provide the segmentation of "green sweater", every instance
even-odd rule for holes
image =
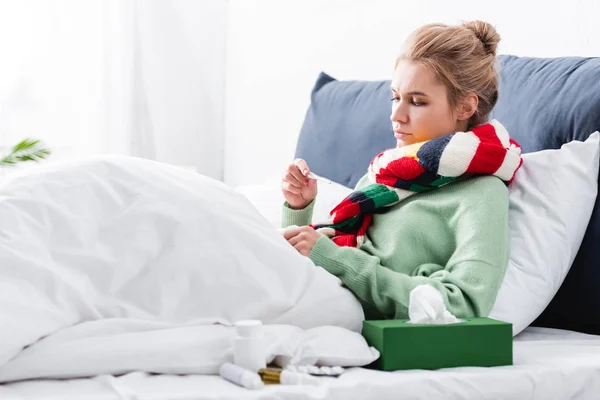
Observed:
[[[416,194],[374,216],[365,236],[365,243],[359,248],[338,246],[326,236],[319,238],[309,256],[312,261],[340,279],[362,303],[367,319],[395,318],[400,319],[408,318],[409,295],[412,289],[421,284],[430,284],[441,292],[448,310],[459,318],[487,316],[492,309],[509,260],[508,189],[500,179],[492,176],[482,176],[449,184],[433,191]],[[307,225],[311,223],[314,201],[302,210],[293,210],[285,203],[282,219],[282,227],[293,225]],[[355,188],[368,186],[369,180],[364,175]]]

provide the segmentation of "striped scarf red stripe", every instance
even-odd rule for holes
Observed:
[[[416,193],[433,190],[450,183],[476,175],[493,175],[510,184],[522,163],[521,148],[509,135],[505,128],[498,121],[494,120],[489,123],[479,126],[468,132],[458,132],[433,139],[429,141],[398,148],[389,149],[377,155],[372,161],[368,170],[368,177],[372,184],[360,190],[355,190],[331,211],[330,220],[310,225],[315,229],[332,238],[335,243],[341,246],[359,247],[363,244],[365,234],[372,220],[372,214],[385,207],[389,207]]]

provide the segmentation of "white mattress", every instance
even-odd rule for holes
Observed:
[[[514,340],[514,365],[509,367],[483,368],[458,368],[433,371],[401,371],[389,373],[358,368],[349,370],[338,379],[328,378],[326,384],[320,387],[292,386],[270,386],[259,391],[249,391],[229,383],[216,376],[193,376],[151,375],[143,373],[133,373],[116,378],[105,376],[88,379],[19,382],[0,386],[0,400],[20,399],[43,400],[134,400],[151,399],[155,400],[196,399],[267,399],[282,398],[305,399],[399,399],[520,399],[588,399],[595,400],[600,399],[600,336],[588,335],[569,331],[529,327]]]

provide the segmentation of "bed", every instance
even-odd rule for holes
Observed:
[[[448,399],[537,399],[541,400],[560,399],[597,399],[600,392],[600,336],[549,328],[529,327],[516,338],[514,344],[514,365],[509,367],[485,368],[459,368],[431,371],[382,372],[360,368],[349,369],[339,378],[326,378],[326,382],[319,387],[296,386],[271,386],[258,391],[251,391],[238,387],[215,376],[189,375],[185,376],[167,375],[152,375],[136,372],[118,377],[106,376],[84,379],[19,382],[0,386],[0,397],[4,400],[30,399],[41,400],[134,400],[151,399],[156,400],[199,399],[267,399],[282,398],[305,399]]]
[[[577,256],[558,292],[532,325],[514,337],[514,366],[486,368],[458,368],[427,371],[422,370],[383,372],[365,368],[349,368],[340,378],[323,378],[321,386],[273,386],[257,391],[243,389],[212,375],[150,374],[146,372],[131,372],[119,376],[105,375],[76,379],[42,379],[13,382],[0,385],[0,399],[75,399],[79,400],[130,399],[233,399],[256,398],[331,399],[338,398],[487,399],[600,399],[600,298],[596,289],[600,284],[600,251],[597,246],[600,236],[600,217],[596,201],[585,235]],[[537,59],[502,56],[501,61],[501,83],[499,101],[493,116],[502,121],[526,152],[557,148],[573,139],[584,140],[600,127],[600,59],[567,58],[559,59]],[[341,82],[366,96],[363,101],[339,102],[337,108],[325,103],[328,110],[326,123],[319,119],[315,107],[323,107],[327,97],[319,97],[317,89],[336,81],[323,73],[318,79],[312,94],[312,100],[298,143],[296,156],[306,159],[314,172],[350,188],[362,173],[373,154],[393,145],[388,119],[389,107],[387,93],[389,82]],[[359,133],[369,126],[377,134],[365,138]],[[348,113],[348,104],[364,108]]]

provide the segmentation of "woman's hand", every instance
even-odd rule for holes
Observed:
[[[298,227],[294,226],[287,229],[283,232],[284,238],[301,254],[305,256],[309,255],[316,243],[319,238],[323,235],[315,230],[309,226],[304,226]]]
[[[316,180],[307,177],[310,171],[306,162],[302,159],[297,159],[288,166],[282,178],[281,186],[284,197],[292,209],[303,209],[314,200],[317,194],[317,184]]]

